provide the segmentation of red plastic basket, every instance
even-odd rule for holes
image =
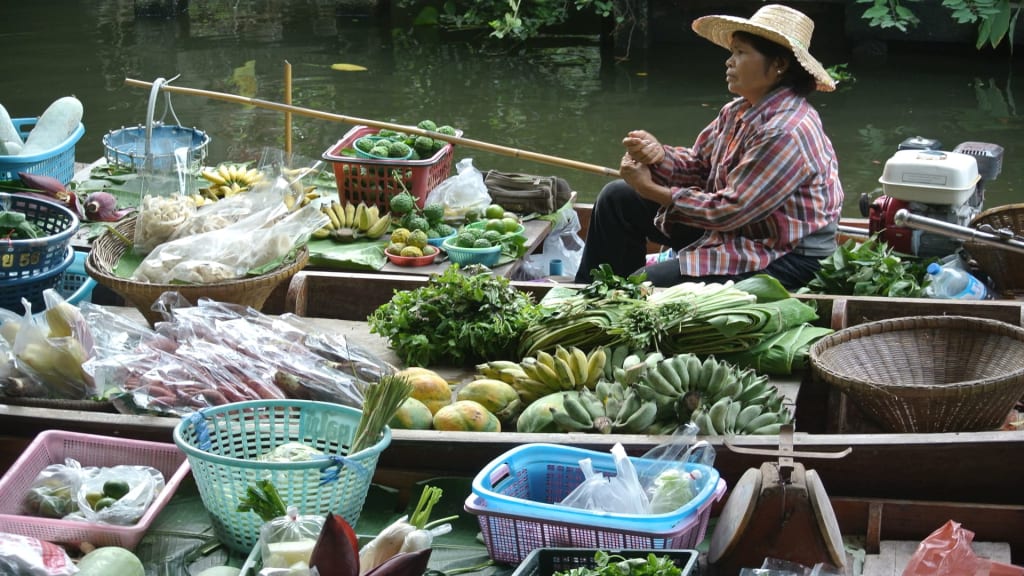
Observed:
[[[119,546],[130,549],[136,546],[158,514],[170,500],[179,485],[190,470],[186,455],[173,444],[85,434],[54,430],[49,430],[39,434],[0,480],[0,526],[3,531],[58,543],[73,543],[89,542],[97,546]],[[24,498],[38,474],[50,464],[63,464],[66,458],[73,458],[85,466],[109,467],[119,465],[141,465],[154,467],[163,474],[166,484],[137,523],[133,527],[21,515]]]
[[[388,201],[406,188],[416,198],[418,205],[422,208],[429,192],[449,176],[454,152],[452,144],[447,144],[430,158],[415,160],[383,160],[343,156],[342,151],[353,146],[354,142],[360,137],[378,132],[376,128],[365,126],[356,126],[321,156],[332,163],[341,202],[374,204],[386,211]],[[456,135],[461,136],[462,132],[457,130]]]

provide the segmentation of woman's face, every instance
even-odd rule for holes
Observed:
[[[748,100],[751,104],[755,104],[766,94],[775,87],[782,76],[783,70],[779,68],[783,63],[771,62],[748,42],[734,37],[731,43],[731,55],[726,62],[726,79],[729,91]]]

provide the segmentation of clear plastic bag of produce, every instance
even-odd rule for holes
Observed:
[[[296,507],[292,506],[288,508],[286,516],[280,517],[264,523],[260,531],[259,543],[264,568],[291,568],[295,569],[308,568],[311,555],[324,524],[324,517],[316,515],[300,515]]]
[[[99,468],[88,468],[76,493],[78,511],[69,515],[64,519],[80,519],[90,522],[124,526],[129,526],[137,523],[165,485],[163,474],[157,469],[147,466],[118,465],[118,466]]]
[[[245,193],[233,195],[198,207],[192,215],[179,225],[166,240],[171,241],[185,237],[220,230],[254,214],[274,207],[280,204],[282,191],[269,183],[254,186],[252,190]]]
[[[27,515],[51,518],[61,518],[77,510],[77,493],[85,474],[79,462],[71,458],[66,458],[63,464],[51,464],[47,466],[37,474],[23,500],[23,510]]]
[[[315,206],[311,204],[289,213],[282,202],[271,208],[264,209],[221,229],[185,237],[162,244],[147,255],[132,275],[132,279],[145,282],[169,284],[173,283],[202,284],[223,282],[240,278],[249,273],[261,274],[279,265],[300,246],[305,243],[313,232],[326,224],[328,218]]]
[[[95,393],[92,378],[82,369],[82,365],[91,356],[92,342],[91,331],[77,307],[67,303],[56,291],[49,289],[44,291],[44,300],[47,304],[47,309],[41,317],[33,316],[30,303],[24,301],[26,312],[18,321],[10,319],[4,323],[5,340],[13,335],[12,355],[15,369],[24,377],[21,395],[35,397],[67,399],[84,399]]]
[[[683,506],[695,497],[704,487],[708,479],[698,470],[687,470],[686,464],[699,464],[710,467],[714,464],[716,453],[714,447],[704,440],[697,441],[699,430],[696,425],[689,423],[679,427],[669,440],[651,449],[641,457],[646,463],[655,462],[645,467],[645,474],[642,480],[649,502],[649,513],[654,514],[668,513]]]

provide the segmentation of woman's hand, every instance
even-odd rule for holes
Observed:
[[[672,195],[669,189],[654,182],[652,178],[650,167],[644,163],[636,161],[627,153],[621,158],[619,172],[622,179],[628,184],[642,197],[662,205],[666,205],[672,203]]]
[[[636,130],[629,132],[623,140],[623,144],[627,151],[627,155],[637,162],[648,165],[658,164],[663,160],[665,155],[663,146],[660,143],[653,135],[646,131],[642,130]]]

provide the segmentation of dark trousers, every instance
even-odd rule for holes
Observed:
[[[624,180],[615,180],[606,185],[601,191],[593,208],[581,261],[575,282],[585,284],[592,282],[591,271],[606,262],[616,275],[625,277],[643,270],[654,286],[665,287],[688,281],[711,282],[737,281],[758,273],[765,273],[777,278],[788,290],[794,290],[806,284],[820,267],[819,258],[791,253],[773,262],[764,270],[734,275],[693,277],[684,275],[680,272],[678,259],[672,259],[645,267],[648,241],[671,247],[678,251],[702,236],[703,230],[677,224],[669,237],[655,227],[653,222],[659,205],[641,197]]]

